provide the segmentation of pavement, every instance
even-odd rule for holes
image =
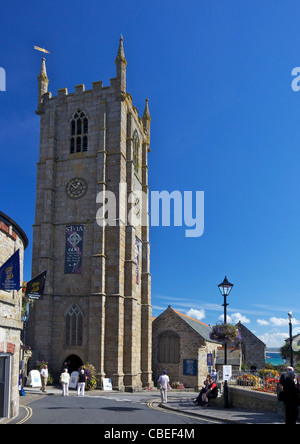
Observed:
[[[139,394],[149,401],[149,407],[171,411],[195,418],[204,419],[214,422],[218,422],[242,424],[284,424],[283,412],[276,413],[265,411],[252,411],[230,408],[226,409],[218,406],[205,407],[195,406],[193,402],[195,395],[193,392],[178,392],[174,391],[169,395],[167,404],[161,404],[159,391],[155,390],[153,391],[147,391],[139,392]],[[20,404],[25,406],[37,400],[37,396],[45,396],[40,390],[26,387],[26,396],[20,398]],[[121,392],[95,390],[86,392],[86,396],[120,396]],[[61,389],[54,387],[48,387],[46,396],[57,396],[61,396]],[[70,396],[76,396],[76,392],[71,391]],[[129,393],[125,393],[127,398],[133,394]],[[133,395],[138,396],[137,392]]]
[[[191,397],[190,399],[177,397],[175,398],[169,398],[167,404],[160,404],[160,407],[165,409],[183,413],[187,415],[218,422],[242,424],[284,424],[283,412],[281,413],[276,413],[264,411],[252,411],[230,408],[216,407],[218,406],[206,407],[195,406]]]

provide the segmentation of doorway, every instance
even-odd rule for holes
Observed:
[[[79,370],[82,365],[83,367],[83,363],[81,359],[81,358],[76,355],[70,355],[65,359],[63,364],[67,363],[68,372],[71,374],[72,372],[77,371]]]
[[[9,384],[10,376],[9,378],[10,372],[10,356],[0,355],[0,418],[7,417],[8,417],[9,413],[9,399],[10,389]]]

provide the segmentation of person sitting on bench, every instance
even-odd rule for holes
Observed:
[[[202,394],[202,406],[207,406],[209,401],[209,399],[217,398],[218,394],[218,387],[211,377],[210,376],[209,383],[209,384],[206,392]]]
[[[206,393],[207,392],[210,381],[210,373],[206,378],[204,382],[203,383],[203,387],[200,391],[198,397],[193,401],[195,405],[202,405],[202,395]]]

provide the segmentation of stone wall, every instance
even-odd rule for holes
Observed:
[[[255,369],[259,370],[265,368],[265,365],[266,345],[256,336],[242,324],[238,322],[237,326],[241,332],[242,336],[241,346],[242,348],[242,362],[248,366],[248,370]]]
[[[179,381],[186,387],[191,387],[199,389],[203,384],[208,372],[207,359],[207,353],[212,353],[215,361],[216,351],[218,344],[204,340],[193,328],[180,317],[177,314],[170,306],[166,311],[159,316],[153,323],[153,375],[155,383],[163,370],[167,370],[171,383]],[[158,348],[159,336],[165,332],[173,332],[179,335],[180,341],[179,363],[173,363],[159,362],[158,357]],[[195,376],[184,375],[183,364],[185,359],[198,361],[198,374]]]
[[[282,403],[278,403],[277,396],[271,393],[265,393],[234,386],[229,385],[229,401],[231,405],[235,408],[239,408],[248,410],[261,411],[267,411],[276,412],[282,408]]]
[[[18,384],[20,357],[20,335],[24,325],[21,321],[22,295],[22,291],[15,291],[9,292],[0,291],[0,356],[5,357],[10,359],[10,397],[9,416],[13,417],[17,415],[19,410],[19,399]],[[20,255],[21,282],[23,278],[23,269],[24,251],[28,245],[28,241],[26,235],[16,223],[2,212],[0,212],[0,267],[19,249]]]

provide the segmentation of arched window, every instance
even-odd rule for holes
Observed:
[[[83,328],[83,314],[80,308],[74,303],[68,310],[65,314],[65,345],[70,346],[82,346]]]
[[[158,363],[171,363],[176,364],[180,362],[180,337],[175,333],[171,331],[166,331],[161,333],[158,339]]]
[[[74,113],[71,122],[71,128],[70,151],[71,154],[82,152],[86,152],[88,149],[88,119],[84,111],[79,110]]]
[[[134,131],[133,140],[133,163],[135,168],[135,172],[138,173],[139,169],[139,139],[137,130]]]

